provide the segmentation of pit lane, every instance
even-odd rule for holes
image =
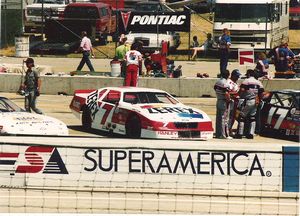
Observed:
[[[74,96],[56,95],[42,95],[38,98],[37,107],[39,108],[47,115],[58,119],[64,122],[68,126],[69,130],[70,136],[97,137],[108,137],[108,135],[99,131],[86,132],[82,129],[80,120],[74,116],[69,108],[69,105],[73,97]],[[215,126],[215,119],[216,107],[215,109],[216,98],[178,98],[181,102],[185,104],[202,110],[207,113],[212,120]],[[280,140],[273,138],[259,136],[255,136],[254,140],[250,140],[244,139],[237,141],[240,143],[250,143],[248,142],[272,144],[278,143],[282,144],[283,142],[288,143],[295,143],[290,141]],[[15,93],[5,93],[1,92],[0,95],[9,98],[21,107],[24,107],[24,97],[19,95]],[[120,138],[120,141],[125,143],[128,142],[128,139],[123,137],[117,136],[117,138]],[[202,142],[207,142],[216,143],[221,140],[215,139],[207,141]],[[229,142],[236,143],[237,140],[225,140],[222,142]]]

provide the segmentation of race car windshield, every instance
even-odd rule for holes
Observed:
[[[175,104],[179,103],[176,99],[165,93],[157,92],[127,92],[129,93],[124,93],[124,102],[135,104],[161,103],[168,104]]]
[[[19,107],[15,104],[7,99],[3,98],[1,98],[0,101],[0,112],[23,112],[24,110]]]

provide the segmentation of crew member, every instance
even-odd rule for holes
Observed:
[[[81,71],[85,63],[86,63],[91,73],[95,71],[89,57],[91,53],[92,59],[94,56],[91,40],[87,37],[87,33],[86,31],[82,31],[81,33],[82,39],[79,47],[77,51],[78,52],[82,52],[82,58],[77,68],[77,71]]]
[[[127,42],[127,38],[126,37],[122,37],[124,38],[120,39],[120,44],[116,49],[116,56],[120,62],[121,66],[121,77],[125,77],[126,69],[125,54],[130,50],[130,46]]]
[[[229,136],[228,123],[228,108],[230,100],[230,96],[229,91],[230,87],[228,83],[229,72],[230,71],[226,70],[221,74],[221,77],[216,83],[214,86],[214,89],[216,93],[217,99],[216,107],[217,111],[216,116],[216,127],[215,125],[216,131],[216,138],[223,139],[229,139],[233,138]]]
[[[34,60],[31,58],[27,58],[25,61],[27,69],[23,86],[22,87],[25,92],[25,109],[27,112],[31,112],[31,110],[39,114],[43,114],[41,110],[39,110],[36,106],[36,102],[37,98],[40,94],[41,85],[41,81],[38,73],[34,67]]]
[[[229,57],[230,53],[231,39],[229,35],[230,33],[228,29],[224,27],[222,36],[219,37],[219,45],[220,63],[220,73],[222,74],[227,68]]]
[[[262,83],[254,77],[256,76],[255,71],[251,69],[247,71],[248,78],[243,81],[240,87],[240,89],[239,94],[241,99],[244,99],[244,107],[241,108],[241,111],[238,118],[238,129],[237,133],[236,138],[241,139],[243,135],[246,134],[246,138],[251,139],[253,139],[254,134],[256,125],[256,118],[257,106],[259,103],[262,97],[264,90]],[[247,127],[248,130],[244,134],[245,125],[245,123],[249,123],[249,127]]]
[[[136,50],[139,48],[139,44],[138,43],[134,43],[131,47],[131,50],[126,53],[125,55],[126,65],[127,65],[125,81],[125,86],[137,86],[137,84],[139,73],[139,66],[142,62],[142,54],[138,51]]]
[[[231,98],[229,106],[229,116],[228,127],[231,134],[232,127],[235,121],[236,109],[239,97],[238,94],[239,90],[239,86],[237,82],[241,76],[241,74],[239,70],[238,69],[234,69],[231,74],[230,79],[228,79],[229,89],[230,98]]]

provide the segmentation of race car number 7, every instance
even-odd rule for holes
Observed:
[[[267,121],[268,124],[271,124],[272,120],[272,116],[273,118],[274,114],[278,114],[279,116],[274,126],[274,129],[279,129],[280,126],[282,122],[286,116],[289,110],[288,109],[284,109],[274,107],[270,108],[270,109]]]

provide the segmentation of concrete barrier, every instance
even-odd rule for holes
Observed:
[[[139,78],[139,87],[155,88],[164,90],[178,97],[197,97],[208,96],[215,97],[215,93],[213,87],[217,79],[213,78],[202,79],[196,78],[181,78],[177,79],[157,78]],[[123,86],[123,78],[113,77],[78,76],[73,77],[69,76],[58,76],[54,75],[52,76],[41,76],[42,84],[42,94],[56,94],[59,92],[64,92],[67,94],[72,95],[75,89],[92,89],[113,86]],[[263,85],[267,91],[285,89],[291,89],[300,90],[300,79],[275,79],[271,80],[264,80]],[[5,92],[16,92],[20,86],[21,80],[21,74],[0,74],[0,91]]]

